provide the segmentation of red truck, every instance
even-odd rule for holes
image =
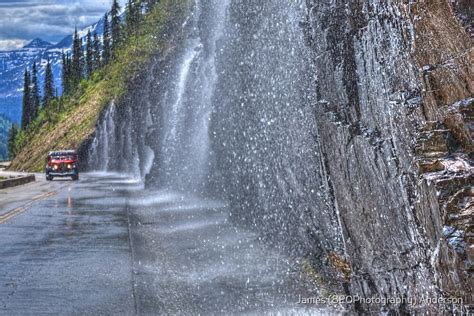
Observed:
[[[73,181],[79,180],[78,160],[78,156],[76,150],[66,150],[62,151],[55,151],[49,152],[46,162],[45,172],[47,181],[52,181],[56,177],[71,177]]]

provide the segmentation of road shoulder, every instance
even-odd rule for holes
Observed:
[[[0,216],[5,214],[16,208],[22,207],[27,204],[41,196],[48,194],[54,191],[54,186],[46,182],[42,174],[34,174],[37,181],[32,182],[22,185],[9,188],[1,189],[0,192]],[[13,174],[10,172],[0,171],[0,177],[6,175]]]

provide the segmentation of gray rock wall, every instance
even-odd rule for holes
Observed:
[[[435,297],[442,293],[471,299],[469,292],[472,285],[464,266],[458,262],[464,260],[448,246],[442,232],[445,221],[445,215],[439,200],[439,190],[429,178],[419,175],[420,153],[414,149],[419,145],[420,128],[432,119],[442,121],[444,117],[438,103],[443,103],[443,92],[430,93],[422,76],[423,68],[419,61],[420,54],[442,54],[445,58],[458,52],[443,43],[464,33],[456,26],[445,1],[407,5],[394,1],[308,1],[309,12],[306,27],[307,42],[313,51],[317,79],[315,88],[318,92],[316,104],[317,127],[335,195],[336,205],[342,226],[347,257],[352,266],[351,292],[364,296]],[[467,82],[462,73],[451,72],[441,79],[451,79],[451,91],[445,93],[454,99],[462,99],[472,92],[468,86],[465,91],[459,87]],[[433,29],[438,20],[453,33],[446,32],[447,40],[437,37],[435,41],[429,36],[440,30]],[[468,171],[463,174],[468,179],[454,183],[451,191],[461,190],[472,183],[472,174]],[[439,76],[430,83],[440,84]],[[423,306],[436,311],[438,306]],[[444,154],[453,154],[454,149]],[[406,306],[394,306],[401,309]]]

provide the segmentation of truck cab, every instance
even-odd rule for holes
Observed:
[[[79,180],[78,160],[78,156],[76,150],[66,150],[62,151],[53,151],[49,153],[46,159],[46,168],[45,166],[46,180],[51,181],[56,177],[71,177],[73,181]]]

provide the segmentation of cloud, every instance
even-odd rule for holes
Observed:
[[[0,51],[11,50],[13,50],[21,48],[29,42],[27,40],[15,39],[11,39],[9,40],[0,40]]]
[[[29,41],[38,37],[51,42],[57,42],[74,31],[75,27],[82,28],[94,23],[98,21],[111,6],[111,0],[78,0],[74,1],[62,0],[8,0],[0,2],[0,41],[4,43],[4,47],[13,46],[21,41]],[[126,1],[122,0],[121,5]],[[0,50],[4,50],[1,45]]]

